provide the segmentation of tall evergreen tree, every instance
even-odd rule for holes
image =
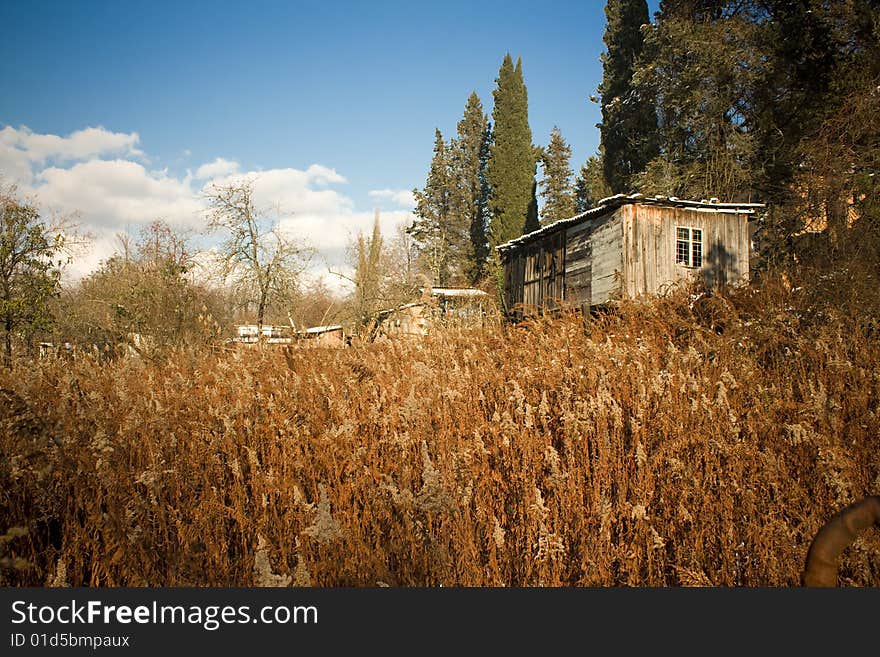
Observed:
[[[647,87],[658,101],[661,153],[639,177],[639,191],[695,198],[719,197],[728,200],[760,200],[768,204],[768,212],[761,220],[757,239],[763,263],[786,262],[797,253],[798,236],[808,224],[825,228],[832,243],[845,232],[852,213],[872,212],[866,204],[877,192],[873,184],[878,140],[876,122],[864,119],[875,111],[877,82],[880,76],[880,16],[878,0],[760,0],[662,0],[655,25],[646,31],[645,50],[634,76],[636,87]]]
[[[603,79],[599,89],[601,96],[602,121],[599,125],[601,142],[604,153],[603,161],[605,178],[613,193],[630,192],[633,176],[641,171],[658,154],[657,120],[655,108],[650,99],[644,98],[633,84],[634,67],[643,51],[643,37],[640,27],[649,22],[647,0],[608,0],[605,9],[607,24],[603,40],[607,51],[602,55]]]
[[[491,148],[487,175],[491,193],[491,219],[489,225],[489,243],[493,247],[523,234],[530,216],[530,204],[533,204],[536,159],[528,117],[527,91],[523,79],[521,58],[514,65],[509,52],[502,63],[493,93],[494,105],[492,116],[494,125],[494,140]],[[532,212],[534,222],[537,218],[534,205]]]
[[[537,181],[535,177],[537,173],[537,159],[536,157],[535,171],[533,175],[533,179],[531,189],[531,194],[527,211],[526,220],[523,232],[524,234],[532,232],[540,228],[539,211],[537,196]]]
[[[451,258],[458,278],[474,283],[482,277],[487,257],[486,230],[488,203],[488,188],[486,180],[486,170],[491,133],[487,116],[483,111],[482,104],[476,92],[472,92],[467,101],[462,119],[457,123],[457,138],[451,143],[450,204],[451,212],[455,220],[455,235],[458,243],[450,244],[455,248]]]
[[[749,118],[754,97],[756,76],[765,63],[758,46],[760,23],[745,3],[726,2],[726,8],[714,0],[679,0],[663,3],[655,25],[646,31],[644,56],[636,68],[634,79],[636,85],[658,101],[660,156],[650,163],[638,177],[638,189],[643,193],[695,198],[717,197],[728,201],[749,200],[752,174],[747,165],[754,147]]]
[[[491,124],[487,120],[480,151],[480,190],[479,199],[471,227],[471,239],[473,246],[473,267],[471,271],[471,281],[474,285],[485,276],[489,257],[488,229],[490,218],[490,187],[488,179],[488,168],[491,146],[494,140],[494,134]]]
[[[423,190],[414,189],[413,193],[416,201],[415,218],[409,232],[417,243],[423,267],[435,285],[447,285],[450,277],[450,262],[449,229],[451,221],[451,197],[450,158],[449,149],[440,130],[436,128],[433,155],[430,169]]]
[[[876,180],[876,163],[880,157],[880,130],[876,118],[880,72],[880,4],[877,0],[799,1],[767,0],[765,10],[770,17],[760,32],[763,42],[762,53],[767,63],[756,86],[752,111],[753,136],[756,143],[751,164],[757,174],[755,184],[759,197],[771,206],[759,239],[766,245],[778,245],[770,260],[791,257],[796,234],[806,225],[825,228],[831,244],[837,245],[847,230],[851,210],[866,217],[872,212],[863,202],[879,196],[876,181],[865,187],[864,183]],[[877,217],[861,224],[878,226]],[[873,113],[874,120],[864,120]]]
[[[560,219],[571,217],[575,212],[575,207],[572,178],[573,174],[570,163],[571,149],[562,136],[558,128],[554,126],[552,130],[549,144],[542,154],[543,177],[541,181],[542,190],[540,194],[544,201],[541,214],[541,224],[546,225]]]
[[[597,205],[600,200],[611,195],[610,191],[604,178],[601,150],[597,155],[590,156],[581,167],[575,182],[574,196],[576,213],[581,213]]]

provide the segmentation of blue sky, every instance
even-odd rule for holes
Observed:
[[[604,2],[333,2],[50,2],[5,0],[0,7],[0,23],[6,26],[0,45],[0,78],[6,91],[0,98],[1,170],[7,179],[28,178],[17,182],[51,206],[80,212],[83,222],[105,237],[100,254],[106,255],[109,231],[135,228],[149,216],[150,194],[156,194],[156,214],[170,219],[198,214],[191,204],[172,196],[198,190],[205,178],[192,178],[205,164],[220,163],[202,173],[288,172],[305,191],[318,194],[302,205],[292,192],[282,200],[301,218],[320,205],[321,211],[300,227],[323,248],[321,232],[357,232],[376,207],[388,221],[405,222],[408,208],[399,193],[422,185],[429,165],[435,126],[450,137],[471,91],[476,91],[490,113],[495,78],[505,52],[522,58],[534,143],[545,144],[555,124],[572,147],[575,170],[598,145],[599,106],[587,100],[600,82]],[[329,259],[340,258],[340,240],[325,245]],[[285,174],[276,173],[277,187],[287,189]],[[343,213],[331,218],[333,202]],[[117,177],[120,188],[107,189]]]

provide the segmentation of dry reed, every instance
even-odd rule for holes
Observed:
[[[111,362],[46,360],[0,374],[0,528],[25,527],[3,545],[9,556],[28,566],[1,570],[4,583],[14,585],[159,586],[311,585],[316,586],[796,586],[811,537],[834,510],[880,488],[880,334],[854,303],[843,310],[779,280],[718,297],[679,291],[651,303],[624,303],[612,313],[585,317],[575,313],[477,330],[439,330],[426,339],[393,341],[345,349],[253,349],[223,354],[182,350],[161,363],[122,358]],[[856,541],[841,565],[841,583],[876,586],[880,578],[880,542],[875,531]]]

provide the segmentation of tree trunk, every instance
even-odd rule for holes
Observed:
[[[262,343],[263,339],[262,330],[264,321],[265,303],[265,295],[261,295],[260,300],[258,306],[257,323],[258,329],[257,343]]]
[[[826,207],[827,227],[831,248],[836,249],[839,247],[847,229],[848,205],[845,194],[836,186],[831,186],[826,195]]]
[[[5,332],[5,344],[3,360],[4,366],[11,369],[12,363],[12,327],[11,323],[8,319],[4,324]]]

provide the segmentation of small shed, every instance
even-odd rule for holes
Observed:
[[[710,287],[748,282],[752,231],[749,224],[764,205],[759,203],[723,203],[716,201],[691,201],[662,196],[650,197],[635,194],[614,196],[602,200],[596,207],[567,219],[558,221],[496,247],[504,268],[504,299],[506,311],[520,314],[531,309],[553,309],[566,305],[582,307],[600,306],[623,296],[634,297],[656,294],[678,281],[703,277]]]
[[[382,310],[377,315],[375,329],[371,332],[378,336],[387,336],[391,337],[427,335],[429,320],[431,316],[431,312],[427,302],[413,302],[393,308]]]
[[[421,300],[380,311],[377,315],[374,333],[378,336],[414,336],[427,335],[432,325],[439,323],[464,327],[481,326],[491,307],[490,295],[482,290],[473,288],[432,287],[421,290]]]
[[[345,338],[342,325],[328,325],[324,326],[312,326],[298,333],[299,342],[302,346],[313,347],[341,347],[345,346]]]

